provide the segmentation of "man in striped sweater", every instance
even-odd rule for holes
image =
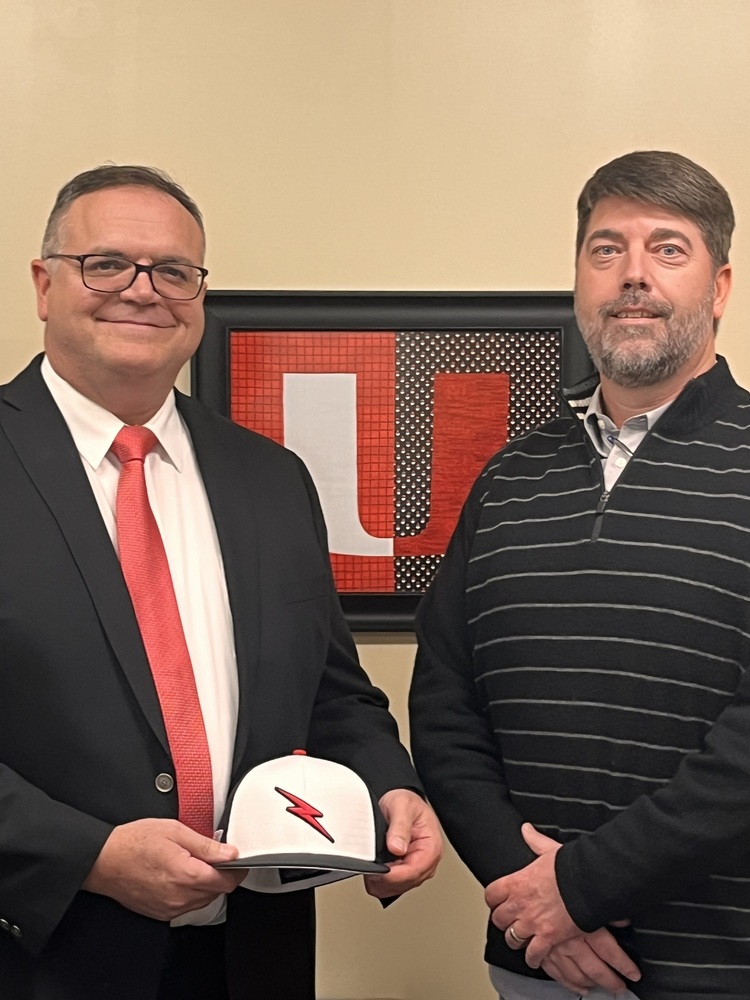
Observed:
[[[429,795],[457,852],[485,888],[491,912],[486,953],[493,982],[503,1000],[544,1000],[617,995],[648,1000],[748,1000],[750,991],[750,394],[738,386],[715,349],[715,334],[732,283],[728,253],[735,218],[726,191],[708,172],[676,153],[635,152],[604,165],[586,184],[579,200],[575,298],[577,320],[599,375],[571,391],[562,417],[511,441],[487,466],[468,499],[448,551],[417,618],[419,648],[411,695],[413,754]]]

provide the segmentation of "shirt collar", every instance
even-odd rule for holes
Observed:
[[[115,436],[124,425],[122,420],[82,394],[55,372],[45,355],[41,367],[41,374],[55,402],[63,415],[81,457],[92,469],[97,470],[109,451]],[[164,459],[170,462],[178,472],[183,468],[186,457],[185,449],[189,447],[187,433],[176,407],[174,392],[170,392],[160,409],[145,425],[155,434],[159,442],[158,450]]]
[[[588,405],[584,418],[584,424],[589,435],[600,454],[607,455],[612,446],[604,443],[604,431],[616,434],[620,433],[612,420],[603,411],[601,385],[598,384]],[[674,401],[670,401],[650,411],[628,418],[623,424],[645,435]]]

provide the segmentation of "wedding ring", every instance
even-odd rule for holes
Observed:
[[[516,944],[521,945],[525,944],[528,940],[528,938],[523,938],[518,935],[515,931],[513,925],[508,926],[508,932],[511,938]]]

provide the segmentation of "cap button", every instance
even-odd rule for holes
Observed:
[[[297,755],[306,756],[306,750],[302,749],[297,749],[292,752],[292,755]]]

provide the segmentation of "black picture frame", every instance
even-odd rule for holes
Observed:
[[[533,337],[534,331],[558,332],[561,340],[561,385],[573,385],[592,372],[591,362],[575,321],[571,292],[472,292],[262,291],[208,290],[205,300],[206,329],[203,340],[191,363],[191,394],[225,416],[230,416],[231,395],[229,354],[231,334],[242,331],[462,331],[522,331]],[[341,593],[342,606],[353,632],[410,632],[421,592],[383,593]]]

